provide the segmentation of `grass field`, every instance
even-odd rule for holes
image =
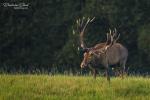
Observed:
[[[149,78],[135,77],[127,77],[123,80],[120,78],[111,78],[111,82],[110,84],[106,81],[105,77],[98,77],[96,80],[91,77],[87,76],[86,77],[72,76],[68,76],[58,75],[54,76],[42,75],[0,75],[0,99],[3,100],[150,100],[150,80]]]

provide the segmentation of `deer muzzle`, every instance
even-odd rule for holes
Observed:
[[[85,68],[87,65],[88,64],[82,63],[81,63],[80,67],[83,68]]]

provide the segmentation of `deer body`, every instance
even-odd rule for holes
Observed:
[[[95,66],[100,65],[98,64],[102,64],[105,67],[107,75],[109,75],[109,67],[110,65],[119,64],[122,70],[121,73],[123,74],[125,71],[125,66],[127,59],[128,55],[128,51],[124,46],[119,43],[116,43],[114,44],[110,47],[107,49],[108,50],[102,53],[101,51],[105,49],[105,46],[103,44],[99,44],[99,49],[97,46],[97,49],[93,48],[95,49],[88,51],[90,52],[86,52],[84,55],[84,58],[82,62],[81,63],[81,68],[89,65],[93,66],[92,68],[94,76],[95,79],[96,77]],[[92,56],[94,57],[90,58],[89,59],[90,54],[94,54]],[[109,76],[107,76],[108,81],[109,80]]]
[[[83,48],[84,52],[84,56],[80,66],[82,67],[80,68],[84,68],[90,65],[93,66],[95,66],[101,64],[105,67],[106,71],[107,80],[110,81],[109,68],[110,65],[119,64],[122,70],[121,71],[122,77],[125,71],[125,66],[127,59],[128,55],[128,51],[122,44],[118,43],[117,44],[118,37],[119,39],[120,33],[117,37],[116,30],[112,33],[110,29],[110,33],[107,33],[107,41],[105,43],[101,43],[97,44],[93,47],[87,48],[85,44],[84,45],[83,37],[86,26],[87,28],[88,23],[92,22],[95,19],[93,18],[92,20],[88,18],[88,19],[84,25],[84,19],[86,18],[83,18],[83,20],[77,20],[77,23],[80,30],[79,31],[80,35],[80,39],[81,47]],[[95,79],[96,77],[96,71],[95,67],[92,67],[93,72],[94,76]]]
[[[128,52],[126,48],[122,45],[120,43],[116,43],[114,44],[109,48],[108,49],[105,54],[102,55],[106,56],[106,58],[108,65],[113,65],[118,63],[122,64],[120,63],[126,62],[128,54]]]

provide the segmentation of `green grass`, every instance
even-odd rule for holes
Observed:
[[[99,77],[95,80],[91,77],[68,76],[64,76],[58,75],[54,76],[42,75],[0,75],[0,100],[150,100],[150,80],[149,78],[135,77],[126,77],[126,78],[122,80],[121,78],[111,78],[111,82],[110,84],[107,82],[105,77]]]

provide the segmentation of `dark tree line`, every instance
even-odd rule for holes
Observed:
[[[95,17],[95,21],[90,25],[86,31],[85,41],[88,46],[93,46],[97,43],[106,41],[106,31],[107,33],[110,27],[112,29],[116,27],[118,31],[121,35],[119,41],[127,47],[129,51],[129,58],[127,66],[132,70],[145,71],[150,71],[150,28],[150,0],[128,0],[124,1],[118,0],[58,0],[38,0],[22,1],[15,0],[11,1],[1,1],[0,10],[0,68],[1,72],[19,72],[17,71],[25,72],[38,70],[43,71],[50,71],[57,68],[57,71],[63,72],[65,70],[70,70],[77,71],[81,68],[79,67],[82,57],[82,51],[78,48],[79,44],[78,33],[72,29],[76,29],[76,19],[83,17]],[[13,9],[13,7],[4,7],[3,4],[4,2],[11,3],[20,3],[24,2],[29,4],[29,9]]]

